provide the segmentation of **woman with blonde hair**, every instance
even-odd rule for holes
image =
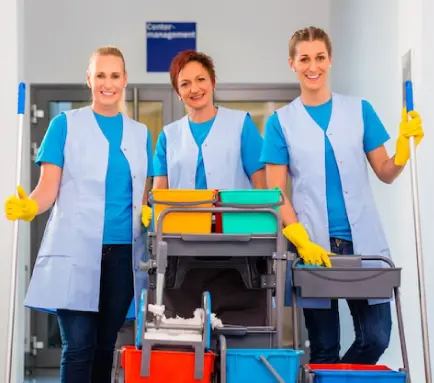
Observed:
[[[145,252],[145,233],[142,225],[148,226],[150,218],[146,197],[146,182],[152,175],[152,139],[146,126],[131,119],[123,113],[125,106],[124,96],[127,83],[127,74],[122,53],[116,47],[101,47],[92,54],[87,73],[87,83],[92,93],[92,105],[62,113],[52,119],[35,161],[41,168],[39,183],[28,197],[22,187],[18,187],[18,196],[12,196],[6,201],[5,212],[8,219],[30,221],[53,206],[40,247],[25,301],[27,307],[57,314],[62,340],[61,383],[110,383],[114,349],[118,332],[123,324],[134,295],[137,303],[147,275],[139,269],[139,263]]]
[[[342,254],[374,255],[390,257],[390,251],[369,183],[367,163],[381,181],[390,184],[399,176],[410,157],[409,137],[414,137],[417,144],[424,136],[420,115],[415,111],[403,111],[394,156],[389,156],[384,145],[390,137],[371,104],[366,100],[330,92],[327,80],[332,61],[332,46],[329,36],[320,28],[310,27],[296,31],[290,41],[289,64],[299,79],[302,95],[277,111],[267,120],[261,159],[266,165],[268,187],[286,189],[288,172],[292,182],[292,199],[285,198],[285,203],[280,210],[284,228],[283,233],[306,264],[330,267],[329,253]],[[301,300],[310,344],[310,363],[334,363],[375,364],[389,345],[392,324],[390,302],[367,299],[363,300],[347,300],[354,324],[355,338],[353,343],[344,355],[340,356],[340,326],[338,304],[337,300]]]

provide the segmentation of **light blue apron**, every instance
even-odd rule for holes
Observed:
[[[58,196],[49,218],[41,244],[24,304],[31,308],[55,313],[57,309],[64,309],[97,312],[99,303],[102,244],[104,224],[106,176],[108,162],[109,144],[99,127],[90,106],[66,112],[68,128],[64,151],[64,166]],[[123,133],[121,148],[130,166],[133,194],[133,251],[132,258],[134,274],[135,307],[139,307],[141,290],[147,285],[147,273],[139,270],[139,260],[147,256],[145,233],[141,221],[142,202],[147,175],[147,159],[146,143],[148,135],[146,126],[123,115]],[[136,309],[132,309],[129,313],[128,320],[134,318]]]
[[[247,112],[218,107],[218,111],[212,127],[202,146],[202,152],[208,189],[251,189],[252,185],[244,170],[241,155],[241,136]],[[191,132],[187,115],[181,119],[163,127],[167,142],[167,159],[169,189],[195,189],[196,173],[199,149]]]
[[[343,194],[353,240],[354,253],[358,255],[376,255],[390,258],[389,249],[369,183],[367,161],[363,146],[364,126],[361,99],[341,95],[333,94],[333,104],[330,122],[326,133],[334,151],[342,183]],[[278,110],[277,114],[287,143],[290,159],[290,173],[293,188],[292,203],[299,221],[304,225],[312,241],[330,252],[330,241],[327,211],[325,169],[325,141],[324,132],[309,115],[299,97],[292,102]],[[330,300],[322,299],[299,299],[300,306],[314,308],[330,308]],[[289,263],[287,278],[286,305],[290,305],[291,276]],[[363,267],[389,267],[383,262],[363,261]],[[369,300],[370,304],[386,302],[388,300]]]

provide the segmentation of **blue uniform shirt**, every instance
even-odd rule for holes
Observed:
[[[247,114],[243,127],[241,137],[241,154],[244,171],[250,179],[252,174],[265,167],[259,160],[259,156],[261,151],[263,140],[256,126],[250,116]],[[212,128],[215,118],[202,123],[196,123],[189,120],[189,125],[193,136],[199,148],[199,153],[197,163],[195,185],[196,189],[207,189],[206,177],[201,146]],[[154,176],[167,176],[167,166],[166,151],[167,143],[164,131],[162,131],[158,138],[154,155]]]
[[[327,207],[330,236],[351,241],[352,238],[350,227],[346,211],[339,172],[333,150],[328,138],[325,134],[325,160]],[[285,165],[289,165],[289,156],[288,149],[285,138],[276,113],[269,117],[266,123],[263,147],[261,157],[261,161],[265,163]],[[364,135],[363,142],[365,154],[372,151],[385,143],[390,137],[375,111],[370,103],[363,99],[362,106],[364,125]],[[332,109],[332,98],[327,102],[318,106],[305,106],[307,111],[320,128],[326,132],[330,120]]]
[[[132,240],[132,184],[129,164],[120,147],[122,139],[123,122],[121,113],[111,118],[94,113],[99,126],[109,143],[109,155],[106,179],[106,191],[103,244],[130,244]],[[67,119],[65,114],[61,113],[51,121],[45,136],[42,142],[35,161],[37,165],[44,163],[50,163],[63,168],[64,156],[64,149],[67,133]],[[148,176],[153,176],[152,153],[152,140],[148,129],[147,149],[148,161]]]

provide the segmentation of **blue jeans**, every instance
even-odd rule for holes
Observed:
[[[384,303],[370,306],[366,300],[347,300],[348,305],[353,319],[355,334],[355,340],[344,356],[340,359],[340,327],[338,305],[338,300],[332,300],[331,309],[303,309],[310,345],[310,363],[339,363],[362,364],[376,364],[389,345],[392,324],[390,303]],[[336,254],[353,254],[353,247],[351,242],[331,238],[331,251]]]
[[[132,245],[104,245],[102,252],[99,313],[64,310],[58,310],[57,314],[62,339],[61,376],[61,383],[111,383],[111,375],[114,351],[117,335],[124,321],[133,296]]]

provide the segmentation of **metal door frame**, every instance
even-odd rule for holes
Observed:
[[[219,85],[217,84],[214,96],[215,103],[218,105],[219,102],[265,102],[269,101],[273,102],[288,102],[293,100],[300,95],[300,87],[296,84],[288,84],[286,85],[280,84],[225,84]],[[175,90],[174,92],[174,116],[176,120],[185,115],[183,103],[179,100]]]

